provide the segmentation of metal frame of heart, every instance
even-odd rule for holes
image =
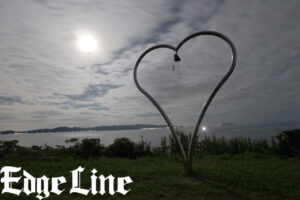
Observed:
[[[158,110],[163,117],[170,129],[181,151],[182,157],[185,162],[191,162],[194,141],[198,133],[200,125],[205,114],[211,102],[219,90],[231,75],[236,65],[237,55],[235,47],[232,41],[228,37],[221,33],[213,31],[203,31],[201,32],[197,32],[190,35],[184,39],[175,47],[171,45],[165,44],[156,45],[149,48],[141,54],[136,63],[134,69],[134,81],[139,91],[143,93],[154,105]],[[232,53],[231,62],[231,66],[223,78],[219,82],[207,99],[203,106],[201,111],[193,133],[189,144],[188,149],[187,156],[184,150],[181,141],[177,138],[176,130],[174,126],[165,112],[155,99],[145,90],[141,87],[138,81],[137,77],[137,73],[138,67],[143,58],[150,52],[157,49],[164,48],[170,49],[174,51],[176,57],[179,49],[188,41],[194,38],[200,36],[204,36],[202,35],[215,36],[224,40],[230,46]]]

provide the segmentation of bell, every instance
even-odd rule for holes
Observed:
[[[178,62],[182,60],[181,59],[178,55],[177,53],[175,54],[174,55],[174,62]]]

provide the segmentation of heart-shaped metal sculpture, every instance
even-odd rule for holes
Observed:
[[[192,147],[195,139],[198,133],[199,128],[202,120],[206,112],[208,107],[216,94],[232,73],[234,69],[236,64],[237,56],[235,47],[233,43],[229,38],[222,34],[214,31],[201,31],[203,32],[198,32],[191,35],[187,37],[179,43],[176,47],[166,44],[162,44],[151,47],[144,51],[138,59],[135,66],[134,71],[134,81],[138,89],[151,101],[161,114],[165,120],[171,131],[176,141],[180,148],[184,162],[191,162],[192,153],[193,149]],[[137,76],[137,70],[140,63],[143,58],[150,52],[156,49],[163,48],[172,49],[175,53],[174,60],[179,62],[180,58],[177,53],[180,48],[189,40],[196,37],[202,35],[208,35],[215,36],[222,39],[228,43],[231,49],[232,53],[231,67],[225,75],[220,81],[209,96],[207,100],[204,104],[200,114],[193,133],[190,141],[187,154],[184,152],[183,146],[180,140],[178,139],[175,128],[163,109],[151,95],[141,87],[138,81]]]

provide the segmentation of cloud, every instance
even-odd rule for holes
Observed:
[[[23,103],[22,99],[20,97],[14,96],[0,96],[0,105],[8,105],[19,104]]]
[[[151,117],[159,117],[160,115],[160,113],[148,113],[150,112],[143,114],[137,114],[137,117],[148,117],[146,118]]]
[[[15,116],[10,113],[5,112],[1,112],[0,115],[0,120],[7,120],[5,121],[10,120],[15,120],[16,119]]]
[[[67,97],[69,100],[74,101],[89,101],[97,97],[102,97],[106,95],[110,90],[115,89],[122,87],[122,85],[106,84],[98,84],[96,85],[89,85],[84,89],[83,93],[74,95],[69,95],[59,94],[55,93],[54,95]]]
[[[50,110],[39,110],[41,111],[36,111],[32,113],[32,118],[41,119],[47,118],[53,116],[58,116],[62,114],[60,111]]]
[[[0,12],[1,39],[0,100],[0,125],[2,129],[28,129],[69,125],[92,126],[96,125],[148,123],[164,123],[151,104],[134,86],[132,71],[136,61],[143,51],[154,45],[162,43],[176,45],[185,37],[193,32],[205,30],[216,30],[230,37],[235,44],[238,52],[238,63],[232,76],[217,95],[209,109],[205,120],[213,124],[224,120],[239,123],[295,121],[300,112],[298,104],[300,97],[298,90],[300,70],[298,66],[300,55],[298,17],[299,1],[293,0],[283,4],[280,0],[262,2],[258,1],[241,2],[237,0],[229,1],[218,0],[214,1],[178,0],[156,1],[103,1],[55,0],[51,1],[33,0],[21,5],[18,0],[1,1]],[[159,101],[176,125],[192,125],[197,117],[202,106],[210,92],[228,68],[230,63],[230,52],[224,41],[211,37],[201,37],[188,42],[178,52],[183,61],[172,71],[174,52],[159,50],[146,56],[140,66],[138,75],[142,85]],[[93,54],[82,54],[76,48],[77,36],[84,33],[93,34],[99,41],[99,51]]]
[[[95,64],[93,65],[96,69],[96,73],[99,73],[103,75],[108,75],[110,74],[106,71],[102,69],[101,68],[102,64]],[[107,64],[109,64],[108,62]]]
[[[72,103],[67,102],[63,104],[62,108],[65,109],[76,109],[87,108],[94,111],[97,110],[95,111],[105,110],[109,110],[109,108],[103,106],[99,103],[86,104]]]

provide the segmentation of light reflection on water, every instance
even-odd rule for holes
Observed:
[[[102,143],[106,146],[112,143],[116,137],[117,138],[126,137],[135,142],[141,141],[141,137],[143,137],[143,140],[150,142],[152,147],[160,146],[161,138],[170,134],[169,129],[144,129],[140,130],[111,131],[92,131],[78,132],[56,133],[23,134],[4,135],[0,135],[0,141],[9,140],[19,140],[21,146],[44,145],[46,144],[51,146],[60,145],[68,146],[64,141],[71,138],[76,138],[80,139],[87,138],[100,138]],[[210,135],[215,135],[219,137],[223,136],[227,138],[231,137],[242,136],[249,137],[253,139],[265,139],[270,140],[272,136],[276,135],[279,131],[291,129],[300,128],[300,125],[284,125],[271,126],[238,125],[240,126],[232,125],[229,126],[223,126],[215,127],[208,126],[205,132],[200,129],[199,133],[200,139],[203,138],[203,134]],[[185,130],[192,130],[189,128]]]

